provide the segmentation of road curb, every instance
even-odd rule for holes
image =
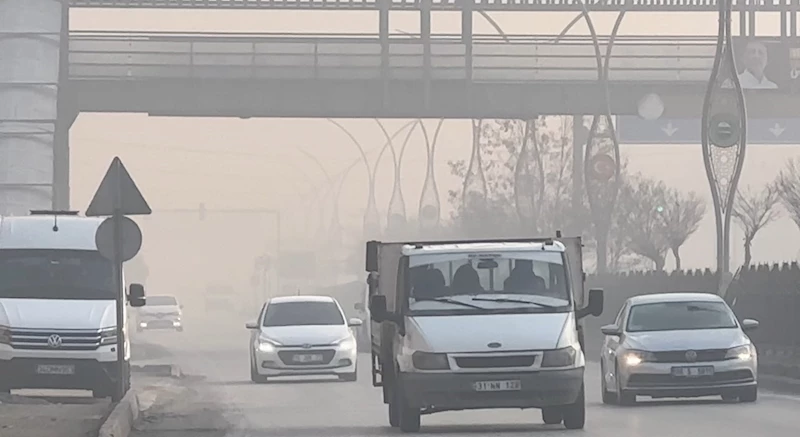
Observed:
[[[140,413],[138,399],[134,390],[129,390],[119,403],[113,409],[99,430],[98,437],[127,437],[130,433]]]

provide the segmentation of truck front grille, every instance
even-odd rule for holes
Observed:
[[[41,330],[19,329],[12,329],[10,333],[11,335],[11,345],[13,349],[28,350],[56,350],[89,351],[95,350],[101,345],[101,332],[98,330],[91,331],[77,330]],[[115,337],[110,337],[111,342],[115,342]]]

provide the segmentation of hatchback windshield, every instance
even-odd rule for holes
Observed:
[[[7,249],[0,251],[0,298],[41,299],[115,299],[118,293],[114,292],[113,264],[95,251],[69,250],[25,250]]]
[[[342,325],[345,323],[341,313],[337,305],[333,302],[284,302],[269,304],[264,317],[263,326],[268,327],[307,325]]]
[[[723,302],[692,301],[688,302],[666,302],[635,305],[630,310],[627,326],[627,332],[633,332],[680,330],[716,329],[733,328],[738,326],[735,317],[728,307]]]
[[[146,302],[147,306],[177,306],[177,302],[175,298],[171,296],[150,296],[146,298]]]
[[[410,291],[409,306],[411,310],[436,311],[457,309],[462,310],[502,309],[523,308],[527,310],[551,310],[556,307],[566,308],[570,301],[562,253],[538,251],[503,254],[462,254],[422,255],[411,257],[409,281]]]

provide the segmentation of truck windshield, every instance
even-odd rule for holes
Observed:
[[[410,260],[410,278],[409,309],[413,311],[431,311],[454,310],[474,311],[487,310],[506,310],[543,311],[568,310],[571,300],[562,253],[537,251],[533,252],[502,254],[437,254],[412,256]]]
[[[100,300],[115,299],[113,265],[96,251],[39,249],[35,250],[0,249],[0,298],[41,299],[67,299]]]

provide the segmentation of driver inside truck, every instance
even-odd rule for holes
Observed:
[[[508,278],[504,282],[504,290],[509,293],[528,294],[543,294],[546,290],[546,285],[544,279],[536,274],[533,270],[533,261],[529,260],[519,259],[514,262],[514,267],[511,271]]]

